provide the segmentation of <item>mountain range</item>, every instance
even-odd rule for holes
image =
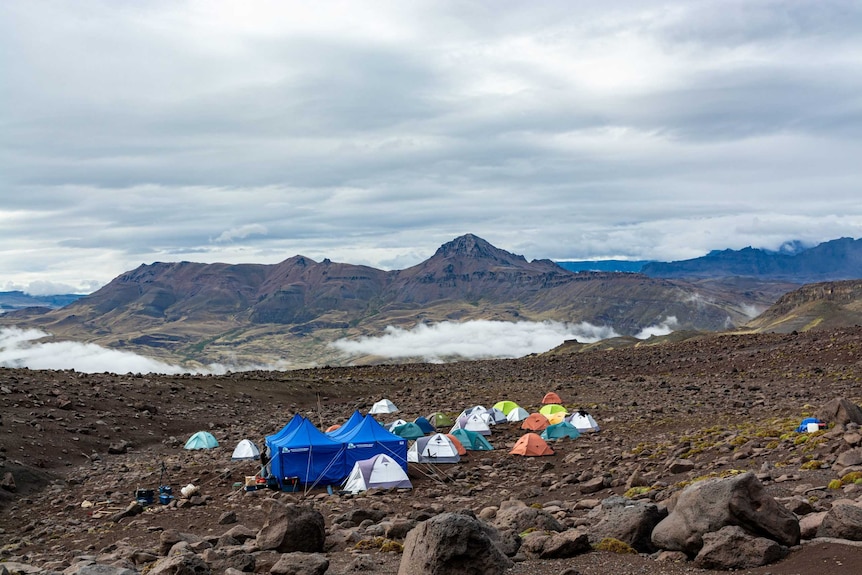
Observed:
[[[758,266],[724,265],[725,274],[705,272],[701,261],[676,262],[663,268],[648,263],[643,270],[672,277],[652,277],[646,273],[571,272],[550,260],[531,260],[498,248],[470,233],[442,245],[427,261],[403,270],[385,271],[370,267],[295,256],[273,265],[176,262],[146,264],[122,274],[97,291],[59,309],[27,308],[0,315],[0,325],[41,328],[56,338],[89,342],[176,362],[240,364],[272,364],[286,359],[293,366],[380,361],[373,357],[346,357],[329,345],[337,339],[381,335],[388,325],[409,329],[418,325],[471,320],[584,322],[612,328],[618,334],[628,337],[672,319],[677,330],[704,331],[724,330],[745,325],[784,294],[800,287],[794,275],[742,277],[729,271],[790,269],[790,265],[765,264],[763,259],[742,249],[741,256],[758,262]],[[844,239],[826,243],[819,253],[842,254],[854,266],[858,241]],[[725,262],[728,252],[719,252],[698,260]],[[796,259],[812,250],[795,255],[773,254]],[[690,277],[675,277],[690,269]]]

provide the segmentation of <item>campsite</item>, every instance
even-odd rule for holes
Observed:
[[[828,510],[834,501],[859,499],[859,485],[828,486],[840,477],[837,465],[862,446],[859,432],[806,420],[835,398],[862,399],[862,327],[840,331],[777,335],[711,336],[663,346],[451,364],[417,364],[228,374],[224,376],[152,376],[0,369],[0,462],[15,484],[1,489],[0,539],[3,561],[63,572],[81,554],[141,570],[159,560],[161,547],[181,533],[199,538],[185,545],[217,573],[228,567],[215,544],[227,531],[259,533],[273,501],[313,506],[325,518],[327,573],[398,573],[406,531],[439,514],[467,509],[502,529],[502,508],[516,501],[569,529],[595,530],[603,502],[617,496],[661,506],[690,483],[753,472],[770,496],[806,515]],[[637,573],[712,573],[683,560],[660,562],[650,553],[626,554],[595,550],[564,558],[541,558],[522,552],[510,573],[561,573],[571,568],[582,574]],[[862,560],[860,548],[836,543],[796,545],[785,559],[744,572],[789,575],[815,565],[837,575]],[[525,420],[509,421],[512,412],[538,413],[544,405],[562,405],[569,420],[542,438],[542,430],[521,429]],[[246,553],[245,571],[270,572],[279,553]],[[137,492],[153,490],[155,498],[139,511],[129,512]],[[406,439],[393,432],[411,422],[424,433],[419,439]],[[596,428],[581,429],[570,419],[583,410]],[[524,448],[537,449],[530,457],[510,453],[524,436]],[[259,473],[268,464],[276,482],[261,483]],[[385,399],[399,410],[369,413]],[[164,505],[158,501],[162,485],[173,489]],[[495,407],[507,419],[490,424]],[[204,447],[184,447],[196,435]],[[553,403],[542,403],[549,391],[557,395]],[[210,434],[218,445],[206,447]]]

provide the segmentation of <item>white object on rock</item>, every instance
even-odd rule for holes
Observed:
[[[191,483],[184,487],[180,490],[182,495],[187,498],[199,492],[199,488]]]

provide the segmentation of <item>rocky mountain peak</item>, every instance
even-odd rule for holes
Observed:
[[[514,262],[527,262],[523,256],[511,253],[496,247],[485,240],[473,234],[466,234],[442,245],[435,254],[434,258],[456,258],[460,257],[467,258],[493,260],[500,263],[507,264]]]

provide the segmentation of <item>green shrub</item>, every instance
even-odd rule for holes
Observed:
[[[601,540],[595,547],[596,550],[604,551],[621,554],[635,554],[638,552],[628,544],[617,539],[608,537]]]

